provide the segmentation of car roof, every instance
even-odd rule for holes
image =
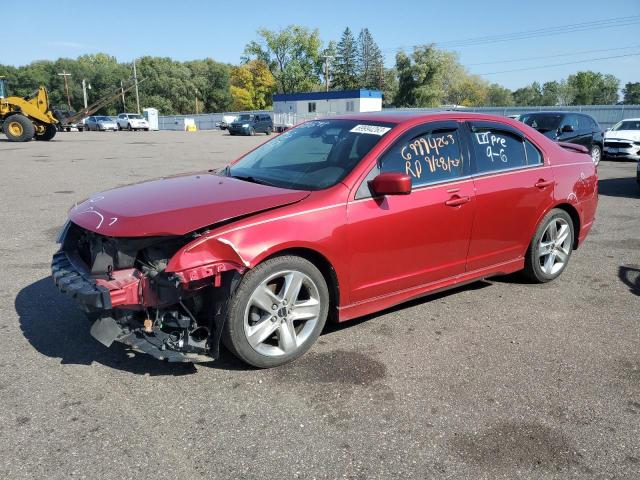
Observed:
[[[640,118],[627,118],[623,119],[618,122],[615,123],[617,123],[625,121],[640,121]]]
[[[411,124],[432,121],[461,120],[482,121],[495,121],[511,125],[521,126],[523,124],[505,116],[499,115],[458,111],[421,112],[409,111],[393,111],[389,112],[374,112],[358,113],[327,117],[323,119],[338,119],[386,122],[396,124]]]

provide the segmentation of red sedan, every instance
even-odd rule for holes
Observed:
[[[597,173],[584,147],[555,143],[522,123],[506,118],[455,112],[436,114],[361,114],[307,122],[261,145],[222,170],[155,180],[103,192],[73,207],[60,236],[61,247],[52,260],[53,278],[60,290],[76,299],[93,320],[92,335],[108,347],[114,340],[168,361],[202,361],[217,358],[220,340],[241,359],[257,367],[271,367],[291,361],[309,349],[320,334],[328,317],[344,321],[387,308],[412,298],[495,275],[522,271],[535,282],[547,282],[559,276],[593,224],[597,203]]]

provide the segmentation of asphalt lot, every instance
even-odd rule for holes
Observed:
[[[116,345],[108,350],[89,336],[89,324],[71,302],[56,291],[49,276],[49,261],[56,248],[54,240],[70,206],[93,192],[162,175],[217,167],[264,140],[264,136],[232,138],[219,132],[60,133],[54,141],[14,144],[0,139],[0,449],[0,478],[156,478],[276,479],[395,478],[640,478],[640,197],[635,180],[635,163],[602,161],[598,220],[585,245],[574,253],[568,269],[557,281],[543,285],[526,284],[516,277],[494,279],[422,299],[362,320],[328,328],[314,348],[295,363],[273,370],[251,370],[227,354],[218,362],[194,366],[162,363]]]

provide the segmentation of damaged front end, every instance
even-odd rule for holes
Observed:
[[[59,238],[61,248],[52,259],[52,277],[59,290],[74,299],[93,321],[91,335],[108,347],[115,341],[129,345],[134,350],[149,354],[159,359],[174,362],[196,362],[209,361],[218,357],[220,339],[225,318],[227,301],[245,267],[231,262],[214,262],[187,271],[171,272],[167,270],[167,265],[176,252],[199,236],[197,232],[183,236],[138,237],[130,238],[102,236],[68,221]]]

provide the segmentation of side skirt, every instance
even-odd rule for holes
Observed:
[[[508,262],[461,274],[456,276],[384,295],[376,297],[342,307],[338,307],[338,321],[341,322],[349,320],[386,309],[412,299],[447,290],[488,277],[498,275],[504,275],[516,272],[524,268],[524,257]]]

